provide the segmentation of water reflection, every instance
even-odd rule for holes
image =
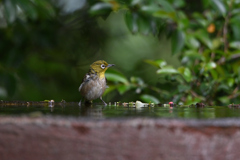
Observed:
[[[183,106],[166,107],[161,106],[151,107],[135,108],[123,106],[103,106],[102,104],[98,104],[84,105],[79,108],[78,103],[74,103],[54,104],[54,103],[43,105],[35,105],[26,103],[26,105],[0,105],[0,116],[7,115],[36,115],[34,113],[38,113],[37,115],[69,116],[80,117],[85,117],[97,119],[109,118],[122,117],[155,117],[162,118],[182,118],[187,119],[191,118],[198,119],[206,119],[223,118],[240,117],[240,108],[231,108],[223,106],[222,107],[216,106],[207,107]]]
[[[105,107],[99,106],[94,106],[91,104],[88,105],[80,106],[79,109],[80,116],[85,117],[87,117],[99,119],[104,118],[103,113],[103,108]]]

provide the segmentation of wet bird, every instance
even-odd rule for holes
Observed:
[[[83,80],[79,88],[79,91],[82,96],[85,100],[85,103],[92,103],[92,100],[94,100],[98,98],[102,99],[100,100],[104,103],[105,107],[107,104],[103,101],[102,96],[107,86],[106,84],[106,80],[105,73],[108,68],[114,66],[114,64],[109,64],[103,60],[99,60],[90,65],[90,68],[88,72],[83,79]],[[79,105],[81,105],[81,101],[80,100]]]

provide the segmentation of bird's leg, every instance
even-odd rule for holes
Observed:
[[[103,102],[106,107],[107,105],[107,103],[103,101],[102,97],[100,97],[100,101],[101,99],[102,101]]]
[[[81,108],[82,102],[82,98],[78,104],[78,106],[80,106]]]

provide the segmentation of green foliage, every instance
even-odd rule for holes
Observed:
[[[166,90],[160,89],[155,90],[150,86],[144,82],[140,87],[134,83],[130,82],[130,87],[126,90],[121,90],[121,94],[130,89],[141,89],[140,97],[146,101],[150,101],[151,97],[145,95],[151,91],[155,91],[149,95],[155,96],[159,99],[166,100],[174,99],[174,102],[181,102],[187,104],[195,103],[201,101],[210,104],[224,104],[232,102],[240,103],[237,98],[240,94],[239,87],[239,56],[235,54],[240,51],[239,39],[240,35],[239,28],[240,2],[232,0],[217,0],[209,1],[205,0],[194,3],[196,4],[186,3],[182,0],[173,0],[169,1],[165,0],[134,0],[126,2],[116,0],[103,2],[117,5],[118,10],[122,9],[126,11],[125,16],[125,21],[128,28],[133,34],[139,32],[145,35],[151,33],[155,36],[164,35],[171,38],[172,54],[178,54],[183,66],[176,68],[168,64],[163,60],[146,60],[145,62],[157,68],[156,74],[160,75],[165,81],[160,81],[159,89],[163,84],[167,85]]]
[[[64,99],[71,101],[76,101],[80,100],[80,95],[77,88],[78,88],[85,73],[80,70],[84,66],[88,66],[92,59],[88,58],[93,56],[99,48],[100,44],[105,41],[103,31],[96,27],[96,19],[87,14],[89,9],[82,9],[87,4],[78,5],[76,10],[76,4],[72,5],[69,1],[59,0],[5,0],[0,2],[1,14],[0,32],[1,40],[0,48],[1,52],[0,57],[0,99],[11,100],[26,100],[30,101],[35,100],[39,101],[45,99],[53,99],[57,101]],[[83,22],[88,21],[88,23]]]
[[[33,20],[40,18],[50,18],[55,16],[56,14],[56,10],[55,12],[53,5],[52,7],[52,3],[47,0],[4,0],[3,3],[5,19],[8,23],[13,23],[16,19],[20,17],[23,21],[25,18],[29,18]]]
[[[152,60],[146,55],[142,56],[145,60],[141,61],[141,65],[155,68],[155,77],[149,77],[147,82],[145,75],[141,71],[145,69],[136,66],[135,70],[139,74],[119,72],[112,70],[107,71],[106,76],[109,82],[109,87],[104,95],[117,95],[116,91],[122,96],[132,95],[136,99],[140,99],[146,102],[152,102],[156,103],[170,101],[187,104],[202,102],[213,105],[217,104],[240,103],[239,96],[240,69],[239,65],[240,57],[240,9],[240,2],[236,0],[205,0],[194,2],[179,0],[109,0],[79,1],[77,5],[70,5],[67,0],[5,0],[0,2],[1,12],[0,34],[2,39],[0,46],[1,51],[0,60],[0,97],[4,99],[11,99],[15,98],[35,100],[39,97],[43,99],[52,99],[51,95],[62,96],[58,99],[65,99],[76,100],[78,96],[77,87],[80,83],[79,77],[83,77],[87,69],[82,70],[98,57],[112,59],[103,56],[101,48],[105,48],[109,33],[105,33],[100,25],[101,17],[105,19],[112,13],[123,12],[125,24],[129,31],[135,35],[144,34],[171,42],[171,53],[178,56],[181,66],[167,63],[164,59],[157,58]],[[127,68],[134,67],[131,63],[119,60],[119,64]],[[117,33],[116,37],[122,37],[121,41],[126,40],[128,36]],[[149,83],[153,79],[158,79],[157,84]],[[161,54],[167,53],[163,48]],[[28,90],[28,94],[24,94],[24,90]],[[72,93],[75,88],[76,92]]]
[[[150,102],[152,103],[159,104],[160,102],[157,98],[151,95],[144,94],[140,96],[140,97],[143,101],[151,103]]]

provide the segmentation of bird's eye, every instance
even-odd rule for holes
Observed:
[[[104,63],[103,65],[102,63],[101,68],[104,69],[105,67]]]

